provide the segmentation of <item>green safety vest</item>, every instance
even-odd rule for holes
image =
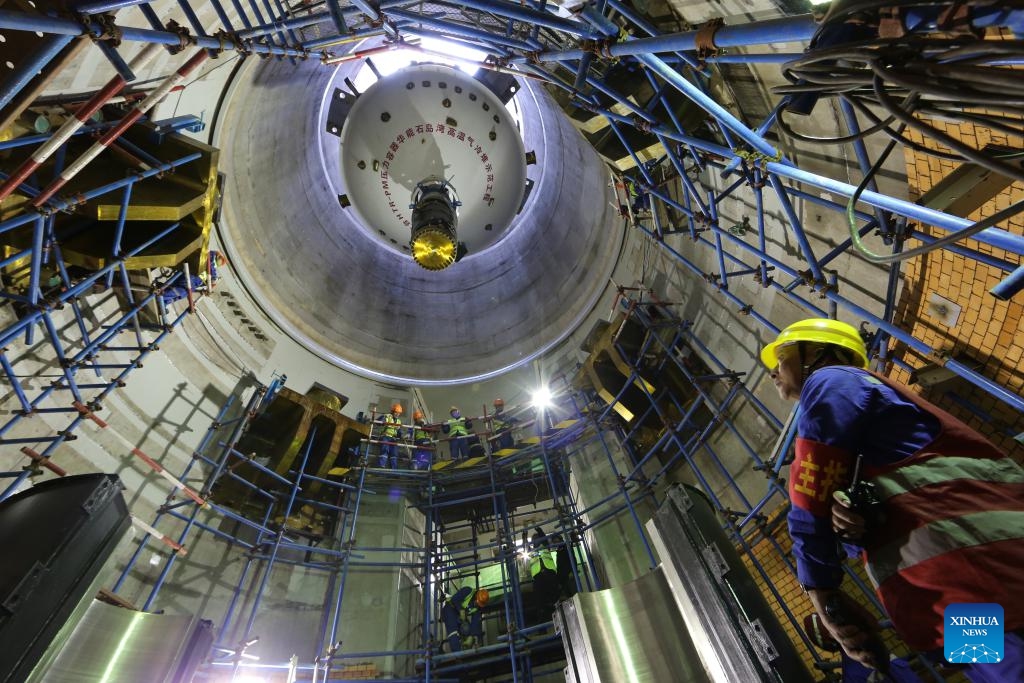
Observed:
[[[430,440],[429,432],[426,431],[421,427],[417,425],[413,431],[413,439],[417,442],[426,440]]]
[[[468,431],[465,425],[466,418],[462,417],[458,418],[453,418],[448,420],[446,424],[449,428],[449,434],[451,437],[468,436]]]
[[[385,428],[383,432],[383,436],[389,438],[397,438],[399,434],[399,427],[401,424],[401,420],[392,416],[390,413],[383,415],[383,421]]]
[[[530,569],[531,577],[534,577],[544,569],[548,569],[552,571],[556,571],[556,562],[549,549],[544,548],[536,552],[531,556],[530,565]]]
[[[492,417],[492,428],[493,432],[497,433],[510,428],[511,424],[498,417]]]

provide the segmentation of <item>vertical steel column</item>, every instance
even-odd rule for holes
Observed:
[[[240,641],[244,643],[248,640],[258,614],[259,606],[274,566],[295,500],[301,484],[301,475],[305,473],[305,469],[316,438],[316,427],[314,426],[309,433],[307,444],[304,450],[299,472],[291,488],[288,500],[284,509],[283,520],[275,535],[273,545],[268,559],[264,561],[263,571],[260,583],[256,590],[248,619]],[[240,660],[236,660],[233,671],[237,671]],[[269,507],[273,507],[272,503]]]
[[[50,38],[34,53],[26,57],[24,61],[16,66],[14,70],[0,86],[0,110],[4,107],[41,71],[71,42],[74,36],[58,35]]]

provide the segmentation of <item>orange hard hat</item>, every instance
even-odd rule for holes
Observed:
[[[419,410],[417,409],[413,411],[413,416],[412,416],[414,420],[420,420],[424,419],[424,414]]]
[[[481,608],[487,605],[489,601],[489,592],[485,589],[480,589],[476,591],[475,598],[475,602],[477,606]]]
[[[402,414],[403,412],[403,408],[401,404],[400,403],[396,403],[391,406],[391,412],[394,413]]]
[[[500,406],[503,407],[504,405],[504,400],[501,398],[496,398],[492,404],[496,407]]]

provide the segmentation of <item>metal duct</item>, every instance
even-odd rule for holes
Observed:
[[[164,615],[135,611],[94,600],[79,623],[55,641],[28,679],[29,683],[185,683],[192,680],[197,667],[209,652],[213,638],[211,622],[187,615]]]
[[[687,632],[709,677],[705,679],[716,683],[761,682],[809,683],[813,680],[792,643],[741,560],[710,503],[698,490],[688,486],[679,485],[670,489],[666,501],[647,525],[647,529],[662,561],[662,568]]]
[[[680,683],[702,683],[711,681],[701,664],[694,642],[687,637],[686,625],[670,594],[671,589],[661,566],[628,584],[605,590],[577,594],[571,600],[559,603],[555,617],[556,628],[562,635],[567,661],[566,680],[575,683],[655,683],[669,681]]]
[[[74,620],[94,594],[100,571],[130,524],[126,503],[120,492],[122,485],[117,475],[93,473],[46,480],[0,503],[0,546],[5,554],[0,564],[0,682],[21,683],[67,622]]]

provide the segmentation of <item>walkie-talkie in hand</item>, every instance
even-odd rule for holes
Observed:
[[[872,482],[861,480],[860,473],[863,456],[859,454],[855,463],[853,475],[849,487],[845,490],[836,491],[833,495],[843,505],[864,518],[865,534],[885,523],[885,518],[883,505]]]

